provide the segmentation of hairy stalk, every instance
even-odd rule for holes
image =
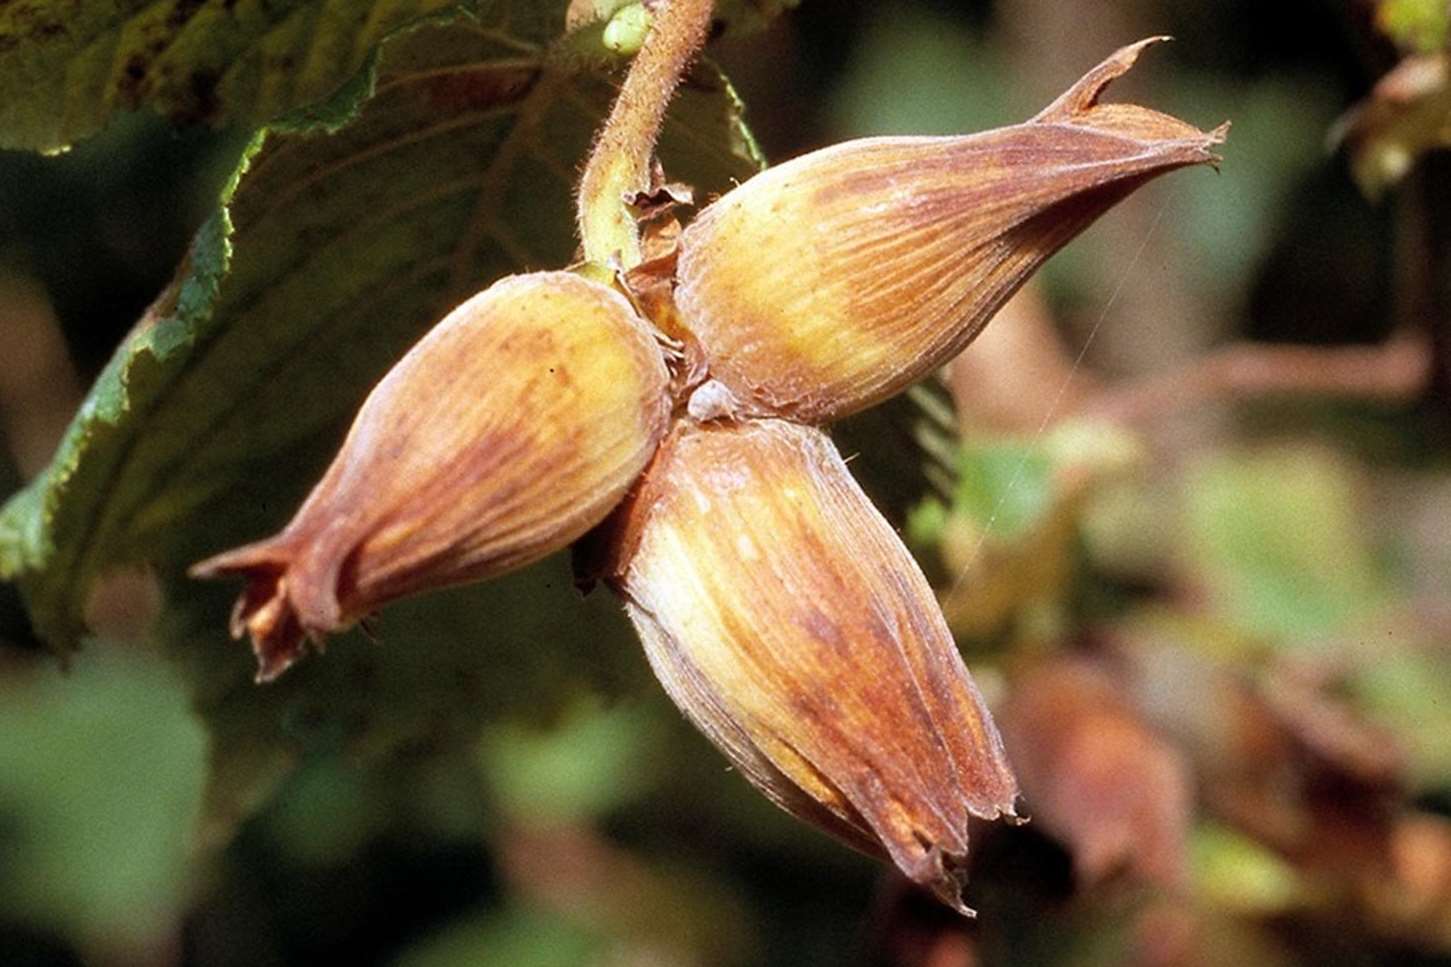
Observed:
[[[600,132],[580,183],[578,198],[578,226],[586,260],[604,265],[616,258],[623,268],[632,268],[641,258],[638,230],[627,200],[633,194],[647,189],[654,147],[668,105],[681,76],[705,40],[714,0],[666,0],[655,7],[653,22],[608,118]]]

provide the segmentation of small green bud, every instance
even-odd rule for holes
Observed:
[[[616,12],[604,28],[602,38],[603,45],[612,52],[624,56],[630,56],[639,51],[648,32],[652,16],[642,3],[632,3]]]

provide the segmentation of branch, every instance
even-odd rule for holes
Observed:
[[[641,261],[639,234],[629,202],[639,192],[647,191],[654,148],[668,105],[679,80],[704,41],[711,18],[713,0],[666,0],[655,7],[653,22],[609,116],[598,137],[580,183],[578,199],[578,226],[586,261],[606,265],[617,259],[620,268],[630,269]]]
[[[1422,332],[1402,331],[1380,346],[1327,348],[1289,345],[1238,344],[1227,347],[1169,373],[1108,388],[1088,400],[1079,412],[1129,424],[1150,422],[1170,412],[1207,403],[1244,397],[1275,394],[1353,397],[1393,403],[1413,403],[1425,391],[1430,374],[1431,356],[1426,336]]]
[[[1399,200],[1396,247],[1396,291],[1398,323],[1426,335],[1430,358],[1426,396],[1443,418],[1451,413],[1451,219],[1445,210],[1451,202],[1451,164],[1443,155],[1426,154],[1402,186]]]

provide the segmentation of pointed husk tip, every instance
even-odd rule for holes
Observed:
[[[321,652],[324,633],[341,629],[305,627],[289,592],[287,558],[274,541],[265,541],[231,550],[192,565],[187,575],[200,580],[242,576],[247,581],[229,616],[229,632],[234,641],[250,636],[257,665],[254,681],[261,684],[273,681],[303,656],[308,641]]]

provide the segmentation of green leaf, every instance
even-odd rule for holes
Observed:
[[[1067,503],[1080,496],[1091,484],[1133,467],[1143,454],[1138,438],[1106,423],[1091,421],[1066,421],[1047,434],[1030,440],[1007,437],[962,443],[956,461],[956,480],[952,493],[952,512],[965,515],[985,527],[995,540],[1010,545],[1064,510]]]
[[[1329,454],[1306,448],[1286,448],[1249,455],[1225,456],[1204,463],[1186,482],[1187,559],[1237,626],[1252,633],[1289,641],[1305,641],[1340,630],[1372,613],[1387,599],[1383,574],[1377,569],[1359,522],[1354,479],[1348,469]]]
[[[1000,83],[1012,73],[998,46],[986,43],[947,9],[915,4],[872,18],[861,43],[856,46],[830,106],[836,128],[854,135],[923,134],[959,134],[1013,123],[1042,109],[1020,85]]]
[[[1050,508],[1054,497],[1051,456],[1041,448],[1009,442],[964,446],[958,467],[958,480],[953,495],[953,508],[992,528],[993,537],[1010,543],[1041,520]]]
[[[175,122],[260,124],[324,99],[364,73],[381,43],[398,31],[426,19],[476,7],[470,0],[273,0],[53,0],[43,3],[24,0],[0,6],[0,147],[57,151],[100,129],[115,113],[149,107]]]
[[[259,126],[305,110],[342,92],[364,90],[381,46],[392,36],[425,22],[452,20],[465,13],[508,24],[511,35],[551,36],[564,28],[564,3],[551,0],[530,5],[489,0],[21,0],[0,5],[0,147],[57,152],[103,128],[118,113],[147,108],[178,124]],[[790,4],[781,0],[739,0],[723,3],[717,19],[734,33],[758,28]],[[606,15],[619,4],[604,0],[599,5]],[[498,14],[500,7],[512,7],[512,16]]]
[[[1444,789],[1451,785],[1451,657],[1443,649],[1406,647],[1398,641],[1385,645],[1378,642],[1375,656],[1353,675],[1349,683],[1349,690],[1356,704],[1370,719],[1392,731],[1405,750],[1412,779],[1418,788]]]
[[[529,906],[519,906],[457,919],[413,945],[395,963],[395,967],[466,967],[486,963],[512,964],[521,967],[570,967],[581,963],[606,962],[609,944],[600,934]]]
[[[569,717],[557,727],[543,731],[511,723],[496,726],[487,733],[479,751],[484,770],[508,814],[536,824],[587,822],[640,796],[658,778],[662,744],[655,705],[621,704],[605,709],[592,701],[570,710]]]
[[[171,609],[162,632],[190,671],[218,749],[210,813],[222,823],[253,808],[251,797],[287,770],[296,755],[319,747],[377,753],[474,734],[491,708],[545,704],[537,683],[568,681],[599,660],[600,638],[628,638],[612,604],[603,598],[581,612],[558,561],[486,586],[389,609],[379,627],[380,647],[353,635],[273,689],[251,687],[245,650],[224,640],[229,589],[197,585],[182,576],[187,565],[214,551],[268,534],[284,523],[336,448],[354,409],[392,362],[452,305],[509,271],[563,266],[574,256],[572,179],[615,90],[603,61],[580,56],[578,44],[553,42],[563,4],[498,8],[490,19],[434,23],[396,37],[384,47],[370,97],[352,122],[328,134],[356,98],[342,93],[311,128],[301,120],[258,134],[216,212],[202,229],[175,281],[126,340],[92,390],[49,468],[0,513],[0,572],[21,583],[38,633],[64,650],[83,637],[86,598],[97,577],[125,563],[151,568],[167,588]],[[691,181],[704,193],[723,191],[757,166],[733,93],[719,74],[702,68],[682,90],[665,127],[659,150],[669,177]]]
[[[1442,0],[1380,0],[1375,14],[1377,26],[1403,50],[1427,53],[1446,46],[1451,36],[1451,8]]]
[[[1226,826],[1206,821],[1196,828],[1191,837],[1191,854],[1195,884],[1200,895],[1211,904],[1233,911],[1251,915],[1266,915],[1288,911],[1301,903],[1304,886],[1294,868],[1257,842]]]
[[[64,678],[45,668],[32,675],[6,675],[0,689],[0,805],[5,875],[0,878],[0,901],[11,916],[17,913],[93,947],[144,949],[173,935],[187,899],[189,850],[186,839],[176,832],[190,827],[200,805],[205,754],[203,729],[189,709],[182,682],[159,658],[102,644],[91,658]]]

